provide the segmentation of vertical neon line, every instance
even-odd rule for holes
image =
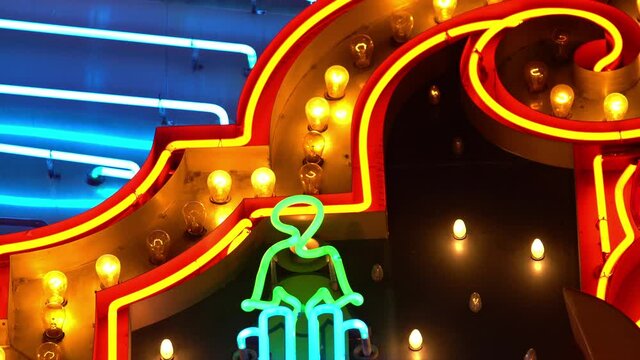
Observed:
[[[608,279],[611,275],[614,267],[617,262],[622,255],[634,241],[635,235],[634,231],[627,214],[624,198],[624,189],[629,180],[634,173],[637,167],[636,165],[628,165],[616,184],[615,189],[615,201],[617,213],[624,231],[625,237],[609,256],[604,265],[598,282],[597,293],[597,297],[603,300],[606,300],[606,295],[608,283]]]
[[[606,196],[604,187],[603,170],[602,163],[603,165],[603,156],[600,154],[594,157],[593,164],[594,179],[596,198],[598,217],[598,225],[600,234],[601,246],[602,252],[606,254],[610,253],[610,242],[608,225],[608,221],[606,200]]]
[[[286,360],[296,360],[296,327],[297,317],[294,317],[294,314],[292,310],[283,306],[278,306],[263,310],[260,314],[259,319],[259,360],[270,360],[269,327],[268,321],[271,317],[278,316],[283,316],[285,320],[285,356]]]
[[[325,314],[329,314],[333,315],[334,349],[334,359],[338,360],[342,360],[346,358],[345,349],[345,336],[343,328],[343,315],[342,310],[333,304],[323,304],[314,308],[307,313],[309,350],[308,352],[309,360],[320,360],[320,345],[319,322],[319,316]]]

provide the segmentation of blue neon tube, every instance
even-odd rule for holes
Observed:
[[[257,60],[257,52],[250,46],[245,44],[176,37],[108,30],[41,23],[4,19],[0,19],[0,28],[3,29],[52,34],[119,41],[187,48],[194,48],[206,50],[236,53],[245,54],[247,58],[249,69],[253,68]]]
[[[104,176],[110,176],[117,172],[114,170],[128,171],[132,176],[140,170],[139,166],[133,161],[81,154],[44,149],[13,145],[0,143],[0,153],[4,153],[18,155],[49,159],[94,165],[101,167],[116,168],[111,170],[98,170]]]
[[[144,107],[157,108],[211,113],[217,115],[221,125],[228,125],[229,121],[228,114],[223,108],[216,104],[184,101],[176,100],[130,96],[100,93],[73,91],[57,89],[43,88],[0,84],[0,94],[16,95],[56,99],[80,101]]]
[[[151,149],[152,145],[152,141],[142,140],[137,139],[91,133],[80,132],[47,128],[32,127],[28,126],[4,125],[0,124],[0,135],[17,136],[53,140],[70,141],[70,142],[103,146],[147,151]]]
[[[0,204],[3,205],[23,207],[42,208],[52,208],[75,209],[85,209],[94,207],[105,200],[100,198],[92,199],[88,198],[86,199],[82,198],[72,199],[53,199],[33,197],[28,197],[4,195],[0,194]]]

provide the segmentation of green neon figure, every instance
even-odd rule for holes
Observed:
[[[298,316],[303,313],[308,320],[309,360],[320,360],[320,338],[318,317],[325,314],[333,315],[334,345],[334,359],[339,360],[346,359],[346,344],[344,340],[345,332],[353,329],[358,330],[363,339],[368,339],[368,329],[365,323],[358,319],[343,320],[342,308],[348,304],[359,306],[363,303],[362,295],[352,290],[349,284],[340,254],[333,246],[323,246],[313,249],[307,249],[305,245],[318,230],[324,219],[324,209],[322,203],[315,197],[304,195],[296,195],[284,199],[275,206],[271,216],[271,222],[276,229],[291,236],[271,246],[262,257],[251,297],[242,302],[241,307],[246,312],[261,310],[259,318],[259,326],[245,329],[238,334],[237,341],[239,349],[245,350],[247,337],[259,337],[259,360],[270,360],[268,318],[281,315],[285,320],[285,360],[296,360],[295,327]],[[327,287],[318,288],[312,297],[304,304],[296,297],[287,292],[282,286],[274,287],[271,300],[262,300],[267,275],[271,262],[277,253],[293,246],[297,255],[305,259],[329,258],[335,269],[336,278],[342,295],[335,299]],[[305,204],[315,208],[315,215],[309,227],[301,234],[297,227],[281,222],[280,215],[285,208],[297,204]]]

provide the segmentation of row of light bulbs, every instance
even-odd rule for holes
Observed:
[[[550,92],[550,101],[553,115],[560,118],[566,118],[570,115],[575,96],[574,91],[569,85],[563,84],[558,84],[553,87]],[[530,93],[538,93],[544,90],[547,86],[548,72],[548,67],[543,62],[537,61],[531,61],[525,65],[525,79]],[[628,99],[622,94],[613,92],[607,95],[602,103],[606,121],[615,121],[624,119],[628,109]]]
[[[457,240],[462,240],[466,239],[467,235],[467,228],[465,222],[461,219],[455,219],[452,229],[453,238]],[[535,238],[531,245],[531,258],[534,260],[539,261],[543,259],[545,255],[545,251],[544,246],[542,242],[539,238]]]

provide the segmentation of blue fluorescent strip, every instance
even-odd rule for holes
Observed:
[[[128,171],[132,178],[139,170],[139,166],[133,161],[110,158],[90,155],[66,152],[6,144],[0,143],[0,153],[4,153],[48,159],[95,165],[99,167],[117,168],[109,170],[103,169],[97,171],[104,176],[110,176],[116,173],[120,174],[123,171]],[[121,171],[119,173],[115,170]]]
[[[140,140],[132,138],[128,138],[90,133],[79,132],[46,128],[42,128],[25,126],[3,125],[0,124],[0,135],[18,136],[52,140],[68,141],[78,143],[95,145],[148,151],[152,146],[152,141]]]
[[[102,103],[143,107],[158,108],[212,113],[218,116],[221,125],[228,125],[229,121],[228,114],[223,108],[216,104],[164,99],[140,97],[120,95],[88,92],[73,91],[56,89],[31,87],[0,84],[0,94],[4,94],[47,98]]]
[[[20,21],[5,19],[0,19],[0,28],[3,29],[72,36],[99,39],[129,42],[158,45],[187,48],[194,48],[206,50],[237,53],[247,55],[248,65],[251,70],[257,61],[257,55],[255,50],[250,46],[245,44],[196,39],[184,38],[138,33],[69,26],[32,22]]]
[[[54,199],[30,197],[0,195],[0,204],[3,205],[23,207],[44,208],[53,208],[76,209],[85,209],[95,207],[104,200],[99,198],[95,199]]]

